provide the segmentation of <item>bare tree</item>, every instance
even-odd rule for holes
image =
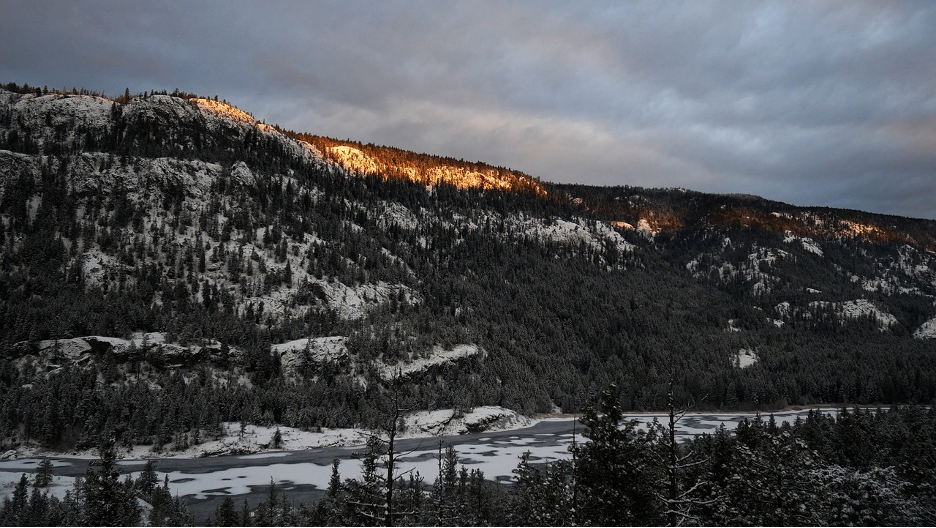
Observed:
[[[698,497],[701,490],[706,484],[704,478],[698,477],[693,481],[684,483],[690,470],[706,463],[707,459],[701,458],[690,448],[683,449],[677,440],[676,430],[678,423],[687,415],[688,409],[677,409],[675,402],[673,377],[671,376],[668,387],[667,402],[667,423],[665,427],[655,420],[650,426],[649,437],[653,447],[650,451],[657,462],[663,469],[663,478],[657,485],[656,497],[664,504],[664,514],[667,518],[667,523],[672,526],[679,526],[688,521],[700,521],[699,517],[693,514],[693,508],[714,504],[718,499],[704,500]]]
[[[360,516],[375,522],[381,522],[386,526],[393,526],[396,518],[414,515],[418,512],[409,510],[395,511],[394,495],[397,490],[397,485],[413,470],[399,471],[398,464],[399,458],[412,452],[401,453],[397,451],[397,439],[402,419],[409,410],[402,406],[400,392],[402,377],[399,370],[391,381],[390,393],[391,407],[377,433],[368,436],[368,450],[365,455],[365,486],[376,490],[382,488],[383,502],[379,503],[377,497],[373,496],[368,500],[363,497],[349,502]],[[385,473],[382,477],[376,473],[378,459],[383,460]]]

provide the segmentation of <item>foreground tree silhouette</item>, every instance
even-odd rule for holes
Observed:
[[[674,382],[670,380],[667,398],[667,421],[665,425],[654,419],[649,426],[647,437],[650,448],[649,452],[654,459],[659,472],[659,476],[656,485],[656,495],[661,504],[668,524],[674,526],[690,523],[701,523],[700,511],[720,501],[718,497],[703,497],[703,493],[710,486],[706,475],[698,470],[708,464],[708,460],[700,455],[688,441],[681,446],[677,433],[677,425],[688,412],[684,409],[677,409],[674,396]]]
[[[600,394],[598,409],[593,406],[587,407],[580,422],[587,428],[583,435],[591,441],[575,446],[577,500],[575,524],[610,525],[652,525],[659,523],[653,486],[651,480],[649,447],[645,436],[636,429],[637,420],[632,420],[621,425],[622,411],[618,401],[617,387],[612,385]]]
[[[100,458],[96,471],[93,465],[88,469],[85,477],[78,487],[84,506],[82,513],[82,524],[88,526],[131,526],[139,523],[141,511],[132,488],[132,484],[122,483],[119,479],[120,472],[116,465],[116,456],[113,440],[107,439],[100,448]]]

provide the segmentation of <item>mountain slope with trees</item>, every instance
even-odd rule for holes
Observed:
[[[936,316],[935,222],[828,209],[802,208],[755,198],[636,188],[601,188],[543,183],[515,171],[298,134],[265,124],[222,101],[181,93],[126,94],[116,98],[7,85],[0,95],[0,448],[33,443],[52,448],[93,445],[115,430],[125,443],[153,445],[155,450],[186,446],[219,433],[221,422],[235,421],[309,428],[376,424],[388,412],[386,372],[409,372],[398,397],[406,409],[431,409],[499,405],[525,413],[580,410],[584,397],[616,381],[625,410],[661,409],[672,381],[679,399],[703,408],[761,409],[798,404],[931,402],[936,393],[936,358],[925,328]],[[351,147],[380,162],[373,172],[344,167],[326,152],[336,146]],[[479,352],[442,362],[433,355],[461,344]],[[490,171],[490,177],[465,186],[452,179],[462,172]],[[445,166],[448,178],[426,178],[426,171]]]

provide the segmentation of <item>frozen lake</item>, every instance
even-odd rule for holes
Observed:
[[[273,451],[248,455],[185,459],[157,459],[157,473],[168,475],[173,493],[187,498],[198,523],[202,523],[226,496],[233,496],[238,504],[245,498],[252,506],[264,497],[271,480],[294,501],[308,503],[322,495],[330,479],[332,459],[341,459],[340,470],[342,478],[361,477],[360,463],[352,457],[364,447],[352,446],[289,451]],[[573,441],[573,418],[555,419],[550,418],[523,429],[451,436],[397,440],[398,451],[404,454],[399,461],[401,471],[411,470],[419,473],[427,483],[433,482],[438,472],[439,444],[452,443],[458,452],[460,462],[470,469],[480,469],[490,480],[509,481],[522,455],[529,450],[531,462],[545,462],[569,457],[569,448]],[[686,414],[678,425],[677,434],[684,438],[704,433],[712,433],[722,424],[733,430],[741,420],[754,418],[755,414],[703,414]],[[55,493],[64,494],[76,477],[85,474],[89,460],[56,456],[54,460],[56,480]],[[23,472],[32,473],[41,459],[31,458],[0,462],[0,495],[7,496]],[[807,414],[808,410],[772,413],[778,423],[791,422]],[[125,473],[137,474],[146,460],[121,460]],[[646,425],[656,418],[663,424],[667,419],[665,414],[626,415]],[[581,424],[576,426],[577,441],[583,441]],[[823,408],[821,412],[836,413],[834,408]]]

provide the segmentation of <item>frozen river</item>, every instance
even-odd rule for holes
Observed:
[[[273,451],[249,455],[183,459],[166,458],[157,460],[157,473],[169,475],[171,490],[187,499],[198,523],[202,523],[226,496],[233,496],[238,504],[245,498],[252,506],[264,497],[271,479],[294,501],[310,503],[322,495],[330,478],[332,460],[341,458],[340,470],[342,478],[361,476],[360,463],[352,458],[363,446],[329,447],[296,451]],[[533,462],[543,462],[569,457],[569,447],[573,440],[573,418],[541,420],[532,426],[521,429],[450,436],[397,440],[398,451],[404,454],[399,460],[401,470],[414,469],[430,484],[437,476],[439,445],[452,443],[458,451],[460,462],[470,469],[481,469],[489,480],[509,481],[522,455],[529,450]],[[733,430],[742,419],[753,418],[755,414],[687,414],[678,425],[677,435],[684,437],[713,432],[722,424]],[[85,474],[89,460],[63,457],[53,459],[57,485],[54,492],[63,493],[77,477]],[[41,459],[33,458],[0,462],[0,495],[8,495],[23,472],[31,474]],[[777,423],[792,422],[808,410],[772,413]],[[121,460],[120,464],[126,473],[137,474],[146,460]],[[640,414],[626,416],[647,424],[655,418],[665,423],[666,414]],[[579,423],[576,433],[579,443],[583,440]],[[830,407],[822,412],[835,413]]]

